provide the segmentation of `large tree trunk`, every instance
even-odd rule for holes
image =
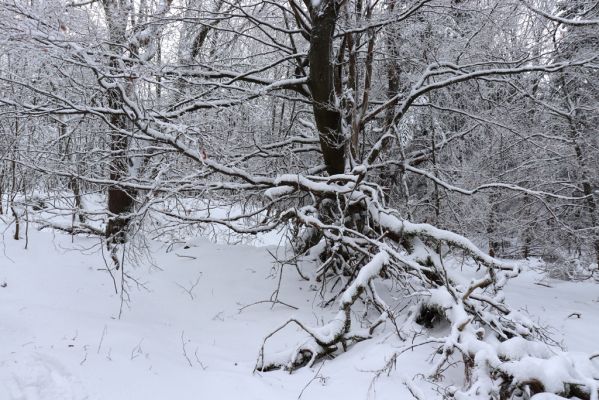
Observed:
[[[339,7],[334,0],[327,0],[315,7],[311,7],[312,27],[310,40],[309,63],[310,67],[309,78],[313,102],[314,117],[319,133],[321,149],[328,174],[336,174],[343,173],[346,165],[347,148],[347,140],[344,134],[342,124],[342,116],[336,101],[334,82],[333,43],[333,36],[339,11]]]
[[[108,189],[107,207],[110,214],[106,228],[107,246],[113,251],[114,245],[126,242],[126,232],[134,202],[134,194],[118,184],[128,177],[129,167],[128,154],[129,140],[126,131],[130,124],[127,116],[120,114],[112,114],[110,118],[110,142],[111,158],[109,162],[109,179],[115,183]],[[115,76],[119,75],[122,60],[118,55],[124,55],[124,46],[127,42],[126,35],[126,29],[132,6],[129,0],[103,0],[104,10],[108,27],[110,31],[111,51],[114,55],[110,62],[110,67],[114,70]],[[121,90],[130,91],[132,83],[128,82],[124,84],[127,88],[110,88],[107,93],[110,109],[122,110],[123,102],[123,94]]]
[[[106,235],[109,245],[125,242],[126,238],[125,232],[130,219],[130,214],[133,208],[134,198],[134,194],[117,184],[115,184],[108,189],[108,197],[107,204],[110,215],[106,229]],[[109,172],[110,180],[116,182],[121,182],[128,176],[128,160],[127,156],[128,146],[128,137],[114,128],[110,134],[111,154],[111,160],[109,166]],[[111,122],[114,127],[125,128],[127,122],[124,117],[116,116],[111,118]],[[115,107],[112,103],[110,107]]]

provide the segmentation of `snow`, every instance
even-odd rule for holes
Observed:
[[[300,280],[294,268],[284,270],[279,300],[299,308],[294,310],[282,305],[255,302],[268,300],[278,281],[269,252],[277,252],[277,248],[219,244],[199,237],[177,244],[167,251],[167,246],[152,242],[153,264],[142,260],[138,266],[125,265],[126,270],[140,283],[129,288],[131,299],[118,320],[120,300],[106,271],[97,239],[30,229],[28,249],[24,249],[24,241],[13,241],[8,228],[0,245],[4,253],[0,258],[0,291],[0,400],[107,400],[220,398],[225,399],[297,399],[302,392],[302,399],[386,399],[411,398],[410,389],[421,398],[438,398],[434,385],[423,381],[419,373],[429,371],[434,345],[421,346],[399,355],[395,371],[375,377],[401,345],[390,328],[372,339],[357,344],[336,358],[290,374],[282,371],[254,373],[258,352],[265,336],[292,316],[322,330],[322,336],[333,327],[322,322],[335,321],[335,310],[318,308],[318,293],[310,289],[310,282]],[[558,378],[580,379],[568,365],[575,361],[581,368],[596,369],[599,364],[576,352],[596,353],[599,324],[597,285],[591,282],[550,281],[551,288],[534,284],[544,277],[533,270],[526,270],[505,287],[507,302],[517,307],[523,318],[531,318],[552,329],[553,338],[576,353],[567,353],[515,338],[498,345],[500,355],[521,354],[526,367],[513,372],[523,379],[542,370],[544,383],[553,390]],[[290,324],[283,334],[273,336],[267,345],[271,355],[279,351],[284,360],[306,334]],[[381,252],[363,272],[362,284],[385,263],[387,255]],[[453,300],[446,291],[439,289],[431,293],[431,301],[449,308]],[[456,368],[446,381],[436,383],[450,386],[452,377],[460,374]],[[534,400],[554,400],[555,395],[534,396]],[[384,298],[390,296],[381,282],[379,289]],[[568,317],[573,312],[580,312],[580,318]],[[565,369],[571,376],[561,376]]]
[[[531,400],[562,400],[565,398],[551,393],[540,393],[531,397]]]
[[[268,198],[272,200],[274,200],[283,196],[294,192],[295,188],[291,186],[285,186],[278,186],[271,188],[267,189],[264,193],[264,195]]]
[[[431,294],[429,301],[429,304],[436,305],[443,309],[447,309],[452,307],[455,302],[445,287],[441,287],[430,290]]]
[[[516,380],[523,382],[535,379],[539,381],[548,392],[559,393],[564,391],[564,382],[573,383],[587,383],[581,373],[597,376],[599,368],[593,366],[587,355],[583,353],[569,353],[551,357],[548,359],[541,359],[530,357],[525,357],[517,362],[509,362],[501,367],[510,372]]]
[[[514,337],[503,342],[498,345],[498,356],[511,359],[519,359],[526,356],[531,356],[541,358],[548,358],[554,355],[549,346],[541,343],[530,341],[520,337]]]
[[[4,238],[5,256],[0,257],[0,280],[8,284],[0,290],[0,399],[29,400],[37,399],[50,400],[81,399],[100,400],[228,398],[259,399],[295,399],[317,370],[307,368],[290,375],[284,372],[252,373],[263,337],[293,313],[304,320],[314,321],[313,311],[326,316],[314,303],[315,293],[290,270],[285,273],[280,300],[301,308],[298,312],[277,304],[273,309],[266,303],[240,308],[269,298],[277,283],[272,273],[272,247],[230,246],[199,239],[176,245],[171,253],[156,245],[154,252],[156,266],[129,267],[129,272],[149,289],[131,288],[132,298],[121,319],[117,319],[120,300],[106,271],[98,271],[105,266],[95,239],[69,236],[61,233],[39,232],[31,229],[28,250],[23,249],[24,241],[13,241],[7,233]],[[390,352],[388,348],[366,364],[360,359],[374,349],[366,347],[341,357],[343,366],[325,365],[320,372],[327,380],[313,382],[304,392],[301,399],[317,399],[326,394],[336,398],[352,398],[357,392],[352,383],[360,383],[360,399],[367,395],[372,373],[362,372],[373,364],[384,365],[384,355]],[[273,348],[283,349],[304,334],[289,327],[289,340],[274,341]],[[191,291],[193,298],[186,292],[199,277],[199,284]],[[191,361],[191,367],[184,356],[182,341]]]
[[[453,232],[437,228],[429,224],[423,223],[414,223],[404,220],[393,214],[393,210],[387,210],[383,209],[374,201],[369,204],[369,212],[373,219],[379,223],[384,228],[397,233],[435,238],[435,240],[443,241],[456,246],[468,252],[474,257],[484,262],[485,264],[507,270],[517,272],[517,266],[511,266],[492,257],[482,251],[468,239],[460,235]]]
[[[368,284],[368,282],[377,276],[383,268],[389,261],[388,253],[382,251],[374,256],[370,262],[369,262],[361,268],[356,278],[349,287],[345,291],[341,297],[341,304],[347,304],[351,303],[353,297],[357,295],[359,288],[364,287]]]

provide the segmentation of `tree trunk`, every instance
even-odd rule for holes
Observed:
[[[126,242],[126,229],[130,219],[130,214],[133,208],[134,198],[134,194],[117,184],[122,181],[127,177],[129,167],[127,154],[129,141],[127,136],[119,131],[119,129],[126,129],[127,125],[126,117],[118,115],[112,115],[111,120],[112,130],[110,134],[111,154],[111,158],[109,166],[109,174],[110,180],[116,183],[108,189],[108,196],[107,203],[110,215],[106,229],[106,235],[109,246],[115,244]],[[119,108],[120,103],[119,94],[111,92],[109,101],[111,108]]]
[[[118,184],[127,178],[129,170],[128,152],[129,140],[126,131],[130,124],[126,115],[118,114],[110,114],[110,142],[111,158],[109,162],[109,179],[115,183],[108,190],[107,206],[109,214],[106,230],[107,246],[112,250],[114,245],[126,242],[126,232],[134,202],[134,194]],[[124,61],[118,55],[124,55],[123,45],[126,44],[126,30],[131,9],[131,3],[127,1],[103,0],[104,9],[108,26],[110,31],[111,51],[114,55],[109,62],[116,76],[122,73],[120,64]],[[111,109],[123,110],[123,100],[121,90],[131,91],[131,82],[124,83],[125,87],[108,89],[108,102]]]
[[[330,175],[343,173],[345,169],[347,150],[347,141],[342,128],[342,116],[337,104],[334,87],[334,68],[332,46],[333,48],[333,36],[339,11],[336,1],[323,1],[316,7],[311,7],[311,14],[313,23],[310,40],[309,62],[310,68],[309,79],[313,102],[314,117],[319,134],[321,148],[327,171]]]

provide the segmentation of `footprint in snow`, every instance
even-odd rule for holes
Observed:
[[[81,383],[57,360],[47,355],[36,353],[31,355],[18,358],[18,363],[13,364],[12,369],[12,379],[9,379],[4,388],[0,388],[0,397],[12,400],[92,400],[89,395],[85,393]],[[3,396],[3,390],[8,392]]]

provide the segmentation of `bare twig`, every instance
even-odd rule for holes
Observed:
[[[318,379],[322,382],[326,382],[326,377],[325,377],[319,374],[324,365],[326,361],[323,361],[320,365],[314,376],[312,377],[302,389],[297,398],[299,400],[302,396],[304,392],[309,386],[311,383]]]

